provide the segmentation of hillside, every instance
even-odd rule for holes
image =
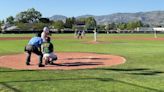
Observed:
[[[130,13],[118,13],[106,15],[97,16],[93,15],[84,15],[76,17],[76,18],[80,18],[93,17],[95,18],[98,24],[105,24],[114,22],[118,23],[122,22],[137,21],[139,20],[146,24],[157,25],[164,25],[164,11],[152,11],[148,12],[144,12]],[[61,15],[55,15],[50,18],[52,20],[64,20],[68,17]]]

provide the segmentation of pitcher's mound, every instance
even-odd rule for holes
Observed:
[[[62,70],[79,69],[95,68],[99,67],[110,66],[124,63],[125,61],[125,59],[123,57],[111,55],[100,54],[90,53],[74,53],[70,52],[72,53],[57,53],[56,55],[58,56],[58,60],[54,62],[56,64],[54,65],[47,65],[44,67],[38,67],[38,56],[32,54],[30,65],[28,67],[25,63],[26,58],[26,54],[25,53],[21,54],[12,55],[0,56],[0,67],[4,67],[9,68],[23,70],[29,70],[46,69],[58,69]],[[44,65],[44,62],[43,63]]]

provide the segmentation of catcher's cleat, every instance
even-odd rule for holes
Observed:
[[[51,62],[48,63],[51,65],[55,65],[55,63],[51,61]]]

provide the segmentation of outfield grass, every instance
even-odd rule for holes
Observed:
[[[0,37],[31,37],[35,35],[36,34],[0,34]]]
[[[54,45],[57,52],[92,52],[106,54],[111,54],[123,56],[127,59],[126,63],[121,65],[111,67],[91,69],[81,70],[55,70],[27,71],[15,70],[3,68],[0,68],[0,92],[133,92],[164,92],[164,63],[163,65],[164,57],[164,46],[163,41],[139,40],[118,39],[114,39],[111,37],[119,37],[124,36],[129,37],[153,37],[153,34],[113,34],[108,35],[104,34],[98,35],[98,40],[108,42],[105,44],[84,44],[93,40],[92,34],[86,35],[88,39],[77,40],[79,39],[74,39],[72,34],[54,34],[51,36],[62,39],[55,39],[52,41]],[[23,53],[24,46],[27,44],[28,40],[19,40],[21,41],[15,40],[17,41],[0,41],[0,55],[12,54],[17,53]],[[158,34],[159,37],[164,37],[164,34]],[[11,35],[3,35],[3,37],[8,37]],[[23,35],[15,35],[11,37],[18,36],[25,36]],[[29,35],[32,36],[34,35]]]

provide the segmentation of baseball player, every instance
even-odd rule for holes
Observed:
[[[49,31],[48,27],[44,27],[43,30],[42,34],[41,32],[41,37],[43,40],[43,42],[45,42],[47,37],[49,36]]]
[[[77,34],[78,34],[77,38],[79,39],[80,37],[82,40],[82,35],[83,31],[81,30],[79,30]]]
[[[54,65],[52,64],[54,64],[53,61],[55,60],[56,61],[57,60],[57,56],[55,55],[53,51],[54,51],[53,48],[54,50],[53,45],[50,41],[50,37],[47,37],[45,42],[42,43],[41,47],[43,55],[43,60],[44,58],[46,66],[48,64]]]

